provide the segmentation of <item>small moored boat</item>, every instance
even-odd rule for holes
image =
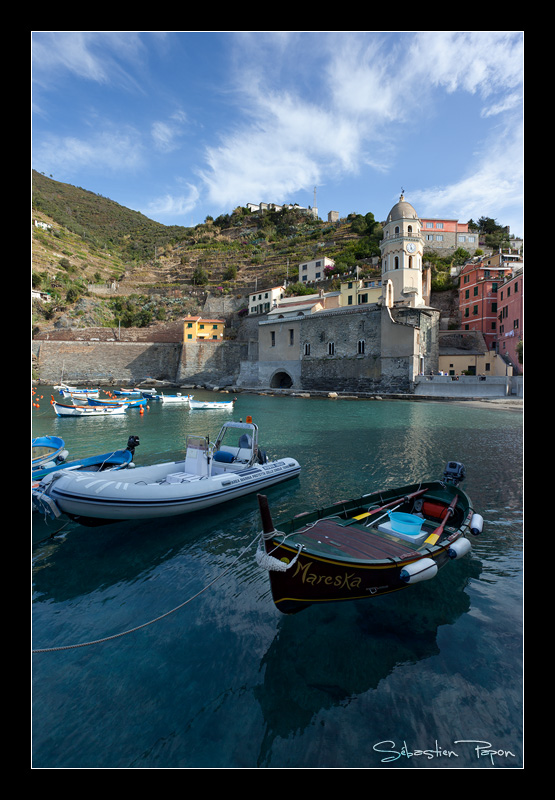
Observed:
[[[32,477],[33,481],[42,479],[48,474],[65,469],[70,470],[85,470],[98,472],[118,470],[125,468],[131,465],[135,450],[139,443],[139,436],[130,436],[127,445],[126,449],[113,451],[99,455],[91,456],[64,462],[55,465],[47,466],[33,470]]]
[[[119,401],[120,400],[112,400],[89,398],[87,401],[88,405],[106,407],[125,406],[128,408],[146,406],[147,402],[147,398],[140,397],[136,398],[132,397],[128,397],[127,399]]]
[[[63,513],[83,525],[96,525],[119,520],[142,520],[179,515],[203,509],[238,498],[297,476],[301,467],[295,459],[286,457],[269,462],[266,453],[258,447],[258,428],[248,416],[245,423],[229,421],[223,425],[214,444],[200,436],[188,436],[185,460],[140,467],[105,475],[80,470],[75,472],[61,470],[45,477],[32,492],[34,505],[40,503],[43,510],[49,507],[52,517]]]
[[[119,390],[114,390],[114,395],[118,396],[131,397],[141,397],[142,395],[141,391],[137,389],[125,390],[127,389],[121,389]]]
[[[441,567],[467,553],[471,546],[466,534],[478,535],[482,530],[483,518],[474,512],[470,498],[458,485],[465,475],[464,465],[449,461],[442,480],[427,482],[377,492],[299,515],[275,530],[266,497],[258,495],[263,531],[256,556],[259,566],[268,570],[272,595],[276,607],[284,613],[296,613],[312,604],[370,598],[404,589],[416,583],[433,578]]]
[[[80,399],[85,399],[88,397],[99,397],[99,392],[98,388],[83,388],[73,387],[63,384],[61,384],[54,387],[64,397],[70,397]]]
[[[124,414],[128,408],[127,404],[120,404],[113,406],[72,405],[59,403],[52,397],[51,404],[56,415],[59,416],[85,417],[98,416],[108,416]]]
[[[160,399],[160,394],[159,396],[156,389],[142,389],[141,392],[142,397],[147,399],[158,400]]]
[[[228,401],[196,401],[191,397],[189,404],[192,410],[203,410],[207,409],[218,410],[232,410],[236,401],[235,399]]]
[[[48,466],[54,466],[64,462],[68,455],[64,440],[61,437],[47,435],[46,436],[36,437],[32,439],[32,470],[42,469]]]
[[[183,395],[179,393],[172,395],[166,395],[162,393],[159,398],[164,404],[169,403],[190,404],[191,396],[187,394]]]

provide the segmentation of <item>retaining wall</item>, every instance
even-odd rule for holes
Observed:
[[[90,385],[136,384],[149,378],[174,382],[180,362],[182,345],[176,343],[126,342],[55,341],[35,340],[32,344],[32,349],[40,379],[43,383],[57,384],[60,380],[71,383]]]
[[[465,398],[471,397],[480,398],[488,398],[512,396],[522,396],[522,381],[510,376],[458,376],[454,377],[434,375],[418,377],[415,381],[414,394],[418,396]]]

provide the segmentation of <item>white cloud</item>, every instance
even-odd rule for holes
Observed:
[[[483,119],[520,107],[522,84],[522,36],[517,32],[424,32],[393,37],[355,32],[295,36],[264,37],[263,43],[248,34],[240,35],[242,76],[237,77],[237,88],[244,114],[243,124],[223,133],[219,146],[206,148],[206,167],[201,173],[211,202],[223,207],[270,197],[277,202],[287,202],[296,191],[307,190],[331,177],[357,173],[364,164],[382,172],[395,167],[398,149],[413,146],[415,128],[431,113],[441,114],[441,93],[461,92],[479,98]],[[470,177],[420,195],[436,207],[468,192],[468,205],[475,207],[489,199],[502,200],[505,207],[519,197],[522,182],[514,167],[521,161],[518,135],[513,142],[504,137],[503,145],[483,155]],[[243,64],[249,63],[248,78]]]
[[[426,80],[437,86],[443,87],[450,93],[459,90],[473,94],[478,92],[484,99],[499,91],[505,92],[522,85],[523,55],[523,37],[521,32],[475,31],[427,31],[418,34],[413,40],[409,53],[409,59],[419,80]]]
[[[199,192],[197,187],[191,184],[187,184],[188,193],[176,196],[167,194],[152,201],[144,212],[148,216],[163,219],[167,217],[184,216],[189,213],[195,208],[199,198]],[[180,224],[187,225],[185,220]]]
[[[88,140],[76,137],[49,135],[42,140],[39,146],[34,148],[33,158],[36,170],[63,175],[77,174],[84,168],[100,171],[106,168],[114,171],[129,170],[136,170],[144,163],[144,154],[142,148],[134,131],[129,130],[124,132],[110,131],[96,133]]]
[[[167,154],[179,148],[179,139],[183,132],[184,123],[188,120],[183,112],[179,111],[174,113],[168,121],[155,121],[151,127],[151,135],[156,149]]]
[[[56,79],[60,79],[69,74],[90,81],[103,84],[116,83],[138,88],[140,84],[131,74],[130,68],[138,69],[146,56],[139,32],[49,31],[33,33],[32,44],[33,80],[46,90],[54,87]]]
[[[494,216],[500,224],[508,224],[515,235],[523,235],[522,203],[523,199],[523,121],[514,115],[497,126],[472,165],[472,169],[458,180],[440,187],[433,187],[420,191],[411,192],[411,201],[418,205],[420,216],[451,216],[465,222],[470,218],[477,219],[481,216]]]

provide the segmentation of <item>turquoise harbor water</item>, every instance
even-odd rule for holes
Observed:
[[[268,490],[274,523],[308,508],[385,487],[441,476],[447,460],[463,461],[468,474],[464,485],[484,519],[484,533],[472,541],[472,554],[445,567],[434,579],[397,594],[366,601],[312,607],[290,618],[278,613],[271,600],[268,577],[256,564],[255,552],[260,525],[255,495],[209,511],[165,520],[87,528],[65,521],[47,522],[33,513],[33,650],[33,668],[32,764],[34,768],[255,768],[491,769],[522,768],[522,552],[523,548],[522,419],[520,413],[451,403],[341,400],[239,395],[233,413],[195,411],[154,402],[143,416],[134,408],[118,419],[56,418],[48,402],[53,389],[40,386],[40,409],[33,409],[33,433],[61,435],[72,458],[125,447],[130,434],[140,435],[136,465],[170,460],[181,455],[188,432],[215,437],[223,419],[253,417],[269,457],[292,456],[302,464],[301,477]]]

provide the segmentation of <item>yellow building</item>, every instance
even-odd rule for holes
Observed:
[[[184,344],[189,341],[204,340],[222,341],[225,325],[225,321],[217,319],[207,319],[200,317],[186,317],[184,320]]]
[[[341,281],[341,307],[360,305],[365,305],[371,303],[377,303],[380,299],[382,295],[382,284],[381,279],[376,278],[370,279],[364,279],[352,278],[353,279]]]

